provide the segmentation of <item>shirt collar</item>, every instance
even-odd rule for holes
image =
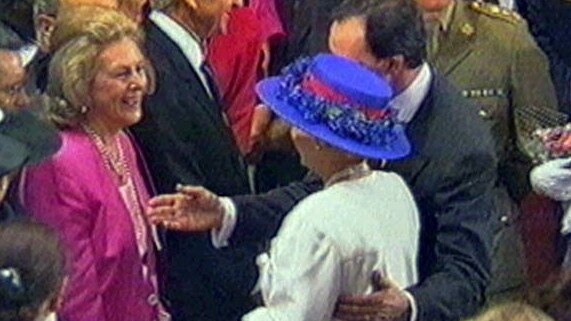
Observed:
[[[450,26],[452,22],[452,20],[456,5],[456,1],[451,1],[451,2],[442,14],[439,20],[442,32],[447,32],[450,28]]]
[[[195,70],[200,70],[201,67],[205,60],[205,56],[202,44],[199,37],[193,32],[185,28],[167,15],[162,12],[154,10],[149,16],[149,19],[160,29],[178,46]]]
[[[397,121],[404,123],[409,123],[417,112],[429,91],[432,78],[432,73],[428,64],[425,61],[420,68],[420,72],[410,85],[402,92],[391,100],[389,104],[390,107],[397,111]]]

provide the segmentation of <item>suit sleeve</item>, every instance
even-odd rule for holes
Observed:
[[[89,202],[77,180],[49,164],[27,172],[25,179],[25,195],[34,195],[25,200],[25,208],[35,219],[53,228],[59,235],[66,250],[69,275],[69,282],[66,288],[63,307],[58,311],[58,317],[62,320],[84,321],[99,320],[103,321],[107,320],[100,293],[100,282],[96,268],[97,264],[91,239],[92,227],[91,217],[95,214],[89,206]]]
[[[494,185],[497,180],[495,159],[492,153],[473,153],[449,162],[437,171],[442,176],[443,186],[438,187],[431,204],[436,220],[436,230],[435,267],[424,281],[408,289],[416,300],[419,321],[454,320],[476,313],[483,303],[485,290],[490,278],[491,234],[490,225],[493,208]]]
[[[233,245],[239,245],[244,242],[253,242],[255,243],[267,241],[275,235],[287,213],[301,200],[312,193],[322,189],[322,184],[317,176],[310,174],[301,182],[296,182],[284,187],[280,187],[262,195],[249,195],[233,197],[232,200],[236,206],[237,212],[237,219],[235,228],[229,242]]]

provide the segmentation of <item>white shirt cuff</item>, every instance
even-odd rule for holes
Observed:
[[[211,232],[211,241],[214,247],[218,249],[228,246],[228,241],[232,235],[234,231],[236,225],[237,217],[237,211],[235,206],[231,199],[227,197],[221,197],[220,200],[224,212],[223,216],[222,225],[220,229],[213,229]]]
[[[403,291],[409,302],[410,303],[411,313],[409,321],[415,321],[417,320],[418,312],[416,302],[414,298],[411,293],[407,291]]]

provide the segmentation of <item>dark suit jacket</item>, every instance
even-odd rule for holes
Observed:
[[[284,18],[288,32],[287,41],[283,46],[279,47],[275,55],[277,59],[273,59],[272,73],[277,74],[282,68],[301,56],[313,55],[321,52],[328,51],[328,36],[331,23],[331,13],[338,5],[342,3],[342,0],[295,0],[283,2]]]
[[[571,2],[563,0],[516,0],[518,10],[524,18],[528,21],[529,27],[538,44],[548,57],[550,62],[550,70],[557,93],[560,110],[565,112],[571,116],[571,32]]]
[[[229,129],[224,123],[219,104],[208,95],[195,71],[177,46],[151,21],[144,25],[147,37],[146,48],[148,56],[156,70],[157,90],[146,102],[145,118],[131,130],[140,144],[159,193],[173,193],[177,183],[200,185],[222,195],[249,194],[247,178],[239,157],[239,153]],[[250,248],[243,248],[226,251],[217,251],[212,247],[209,234],[194,235],[167,233],[167,257],[168,277],[166,287],[167,296],[171,302],[175,320],[200,320],[205,321],[234,320],[248,308],[248,293],[256,281],[256,270],[254,262],[256,252]]]
[[[401,174],[410,185],[417,201],[422,215],[421,248],[419,262],[421,282],[409,290],[415,298],[419,309],[419,321],[437,321],[457,320],[475,312],[484,301],[484,291],[489,279],[491,242],[491,216],[496,215],[492,197],[497,185],[497,162],[494,153],[490,129],[478,116],[478,108],[464,98],[442,77],[436,73],[429,92],[420,109],[408,126],[407,131],[414,148],[413,155],[406,160],[389,164],[388,169]],[[286,213],[300,200],[321,186],[314,180],[306,180],[258,197],[250,196],[233,198],[239,213],[236,228],[230,241],[235,245],[248,241],[272,237]]]

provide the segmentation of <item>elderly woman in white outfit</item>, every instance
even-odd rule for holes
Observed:
[[[301,156],[301,163],[323,180],[325,188],[303,200],[287,215],[268,252],[259,256],[257,262],[260,274],[257,290],[261,291],[264,305],[243,316],[244,321],[331,321],[338,296],[372,293],[372,274],[377,271],[404,288],[417,282],[417,260],[419,229],[419,214],[413,197],[405,183],[397,174],[370,169],[364,159],[391,160],[404,157],[410,152],[410,146],[401,127],[393,122],[390,111],[384,108],[391,96],[391,90],[383,80],[355,62],[333,55],[319,55],[312,59],[301,60],[289,67],[282,76],[264,80],[257,87],[260,98],[281,118],[292,125],[292,139]],[[173,210],[179,221],[165,217],[160,221],[171,227],[184,230],[184,224],[180,224],[181,210]],[[166,205],[168,196],[163,196],[161,204]],[[173,200],[182,195],[172,195]]]

